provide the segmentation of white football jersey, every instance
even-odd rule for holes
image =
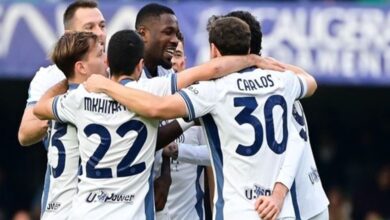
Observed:
[[[262,195],[270,195],[284,158],[284,153],[286,149],[291,125],[292,110],[294,101],[306,94],[306,84],[298,77],[289,71],[283,73],[265,70],[249,68],[239,73],[235,73],[214,81],[202,82],[178,92],[186,102],[189,120],[202,116],[202,122],[211,152],[216,190],[214,198],[213,219],[259,219],[258,215],[254,208],[255,199]],[[295,217],[291,196],[287,194],[280,217]]]
[[[53,103],[53,111],[58,121],[73,123],[77,128],[77,133],[80,144],[80,152],[82,172],[80,176],[77,195],[74,200],[70,219],[155,219],[154,209],[153,186],[151,173],[154,156],[159,121],[143,118],[127,110],[127,108],[104,94],[88,93],[81,84],[77,89],[61,96],[56,97]],[[147,91],[157,95],[165,95],[174,93],[176,87],[175,74],[168,77],[161,77],[141,82],[121,80],[127,86]]]
[[[201,220],[205,219],[203,197],[204,199],[204,180],[205,166],[187,163],[177,160],[171,159],[171,173],[172,183],[170,187],[167,202],[171,219],[174,220],[189,219],[193,220],[197,219]],[[206,143],[200,126],[193,126],[184,132],[176,141],[179,146],[179,151],[182,144],[192,145],[190,146],[195,149]]]
[[[60,219],[68,219],[72,205],[72,201],[77,192],[77,185],[78,181],[79,161],[80,159],[79,154],[77,134],[76,128],[70,124],[51,121],[49,139],[47,153],[49,180],[45,182],[43,198],[42,199],[42,207],[43,207],[41,219],[51,219],[55,220]]]
[[[173,74],[175,74],[174,70],[172,69],[166,69],[159,65],[158,67],[157,65],[157,72],[158,76],[165,76]],[[140,77],[140,80],[149,79],[153,78],[153,77],[150,72],[145,68],[147,67],[144,67]]]
[[[184,144],[180,144],[179,147],[178,155],[177,160],[181,162],[206,166],[211,166],[211,162],[209,149],[207,145],[206,144],[202,145],[198,145],[194,147],[194,145]]]
[[[40,68],[35,75],[30,84],[28,92],[27,106],[34,105],[48,89],[62,80],[65,79],[65,76],[59,68],[55,65],[51,65],[49,66]]]
[[[296,208],[302,220],[309,219],[325,210],[329,204],[328,199],[322,186],[320,178],[314,158],[310,142],[308,128],[305,114],[299,101],[294,102],[293,115],[293,124],[299,133],[300,141],[304,146],[300,161],[294,182],[291,189],[291,193],[295,192],[297,200],[296,203]]]
[[[154,179],[158,178],[161,174],[162,156],[162,149],[161,149],[155,153],[155,159],[153,169],[153,179]],[[171,219],[169,215],[169,210],[167,205],[165,205],[164,209],[157,212],[156,219],[159,220],[169,220]],[[158,67],[157,65],[157,73],[158,77],[162,77],[168,76],[174,74],[174,73],[173,69],[166,69],[159,65]],[[144,67],[139,80],[142,81],[150,79],[154,78],[153,77],[149,71]],[[163,120],[161,124],[165,123]],[[177,84],[175,81],[175,85]]]
[[[67,219],[71,209],[72,201],[77,192],[77,179],[79,163],[78,141],[76,134],[76,129],[72,125],[51,121],[46,139],[44,143],[47,153],[47,158],[48,164],[46,173],[41,205],[41,219],[49,220],[50,219]],[[34,77],[30,84],[27,102],[27,107],[32,107],[49,88],[66,78],[60,69],[55,65],[51,65],[46,67],[41,67]]]

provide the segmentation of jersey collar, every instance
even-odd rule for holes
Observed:
[[[118,82],[122,85],[125,85],[130,82],[135,81],[129,78],[125,78],[123,79],[122,79]]]
[[[255,70],[257,68],[255,67],[248,67],[243,69],[239,71],[238,72],[238,73],[242,73],[251,72]]]
[[[79,84],[75,83],[69,83],[68,86],[68,90],[73,90],[78,88]]]

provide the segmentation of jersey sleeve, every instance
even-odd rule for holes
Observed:
[[[299,135],[298,131],[295,126],[291,125],[293,123],[290,123],[289,128],[289,135],[287,143],[287,149],[286,147],[285,157],[278,175],[276,182],[283,183],[286,187],[290,189],[292,185],[298,170],[301,158],[306,144]]]
[[[68,92],[68,93],[61,95],[55,97],[53,101],[52,109],[56,120],[63,123],[70,123],[75,124],[77,112],[79,109],[81,105],[81,100],[78,89],[71,91]]]
[[[198,137],[199,145],[207,145],[206,137],[204,133],[204,131],[203,133],[201,128],[198,133]]]
[[[291,95],[295,100],[303,98],[306,95],[307,91],[307,85],[306,80],[290,71],[286,71],[286,72],[280,74],[280,76],[284,77],[284,85],[286,89],[287,92],[285,93]]]
[[[178,156],[177,160],[181,162],[184,162],[199,165],[206,166],[210,166],[211,162],[208,149],[206,145],[199,145],[179,144]]]
[[[57,83],[65,78],[64,74],[54,65],[50,65],[52,66],[45,67],[41,67],[37,72],[31,82],[29,88],[28,93],[27,106],[31,106],[35,104],[48,89]]]
[[[303,151],[306,145],[300,136],[297,128],[293,123],[294,118],[292,117],[288,126],[289,135],[285,154],[285,158],[283,162],[277,178],[276,182],[280,182],[290,189],[295,178],[300,163],[300,159],[303,153]],[[307,85],[305,80],[290,71],[286,71],[280,75],[283,79],[284,84],[285,88],[285,94],[294,100],[302,98],[306,94],[307,90]]]
[[[128,85],[133,86],[136,88],[153,94],[156,95],[162,96],[169,95],[173,94],[177,92],[177,78],[176,74],[169,74],[165,76],[155,77],[150,79],[146,79],[140,80],[140,82],[136,84],[130,84]]]
[[[204,81],[197,84],[192,85],[182,90],[178,91],[178,92],[184,100],[187,108],[187,113],[188,117],[187,120],[192,120],[199,117],[203,116],[212,111],[215,105],[218,101],[220,97],[216,88],[216,85],[214,81]]]

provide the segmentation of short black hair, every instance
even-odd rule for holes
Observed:
[[[140,25],[144,24],[146,21],[147,20],[152,17],[158,17],[163,14],[170,14],[175,15],[174,11],[170,8],[166,6],[155,3],[150,3],[141,8],[138,13],[136,17],[136,21],[135,26],[138,31]]]
[[[126,75],[130,76],[134,71],[136,66],[143,57],[144,51],[144,44],[141,38],[137,32],[133,30],[122,30],[115,33],[111,38],[108,45],[107,57],[111,75],[115,76]]]
[[[215,20],[210,26],[209,35],[209,43],[213,43],[218,49],[222,55],[243,55],[249,53],[250,45],[251,35],[249,27],[245,22],[240,19],[233,17],[224,17]]]
[[[69,5],[66,9],[63,16],[63,21],[65,29],[69,29],[71,24],[71,20],[72,20],[76,11],[80,8],[97,8],[98,6],[97,2],[96,1],[88,0],[78,0]]]
[[[259,54],[261,53],[262,45],[261,47],[262,41],[262,35],[260,22],[249,12],[247,11],[235,11],[231,12],[224,16],[236,17],[242,20],[249,25],[249,26],[251,33],[251,40],[250,53],[253,54]]]

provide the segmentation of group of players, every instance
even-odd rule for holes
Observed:
[[[184,56],[183,43],[175,14],[169,7],[157,4],[148,4],[138,11],[135,26],[137,30],[120,30],[112,36],[105,53],[106,34],[104,17],[94,1],[78,1],[69,5],[64,14],[65,33],[58,41],[51,56],[53,65],[39,70],[30,85],[29,96],[18,134],[20,144],[28,146],[45,138],[48,156],[48,164],[42,201],[42,219],[205,219],[203,197],[205,166],[213,165],[206,176],[215,183],[212,214],[214,219],[328,219],[328,201],[321,185],[311,149],[305,117],[301,106],[297,99],[313,94],[316,88],[315,80],[308,73],[297,67],[259,56],[261,47],[261,31],[259,22],[248,12],[236,11],[223,16],[213,16],[208,25],[211,60],[205,64],[184,70],[184,63],[178,64],[176,59]],[[172,69],[172,60],[176,67],[177,74]]]

